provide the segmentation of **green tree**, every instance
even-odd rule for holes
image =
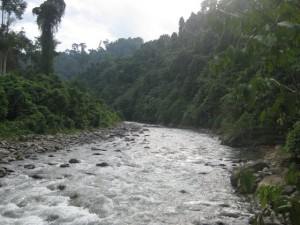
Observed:
[[[24,12],[26,8],[27,4],[25,1],[21,0],[16,0],[12,1],[8,0],[1,0],[1,17],[0,38],[0,74],[5,74],[6,72],[7,60],[9,51],[12,46],[12,44],[9,37],[10,35],[10,27],[14,20],[17,19],[22,19],[22,15]]]
[[[55,51],[56,43],[54,39],[54,32],[58,31],[58,26],[64,13],[66,5],[64,0],[47,0],[38,7],[33,9],[33,14],[37,16],[37,22],[38,26],[41,31],[41,35],[40,39],[42,51],[40,66],[40,68],[44,73],[49,74],[54,71],[53,64],[53,60],[55,55]]]

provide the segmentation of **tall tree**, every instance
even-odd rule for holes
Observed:
[[[179,34],[181,34],[184,30],[185,25],[185,21],[183,17],[181,17],[179,21]]]
[[[1,0],[1,18],[0,39],[0,74],[5,74],[6,72],[7,56],[12,43],[9,42],[9,38],[10,26],[15,19],[22,19],[22,16],[27,6],[26,2],[22,0]]]
[[[41,35],[40,39],[42,51],[40,66],[41,70],[48,75],[54,71],[53,66],[53,60],[55,55],[55,51],[56,43],[54,39],[54,33],[58,31],[58,26],[64,13],[66,5],[64,0],[47,0],[38,7],[33,9],[33,14],[37,16],[37,22],[38,26],[41,31]]]

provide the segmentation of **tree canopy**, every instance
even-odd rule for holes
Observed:
[[[47,0],[38,7],[37,7],[32,10],[33,14],[37,16],[37,23],[41,31],[41,35],[40,40],[42,51],[40,67],[43,72],[47,74],[54,72],[53,65],[53,60],[55,55],[55,51],[56,43],[54,39],[54,32],[56,32],[60,23],[66,7],[64,0]]]
[[[262,0],[256,1],[218,1],[208,0],[202,2],[202,8],[197,14],[193,13],[186,21],[181,17],[179,21],[179,32],[171,35],[162,35],[159,39],[145,43],[133,55],[126,57],[104,57],[81,73],[73,83],[83,89],[90,89],[117,110],[121,111],[126,119],[138,121],[180,126],[206,127],[217,129],[230,139],[233,145],[251,139],[261,143],[274,142],[281,142],[286,134],[300,117],[299,103],[300,93],[299,77],[300,11],[299,2],[295,0],[285,1]]]

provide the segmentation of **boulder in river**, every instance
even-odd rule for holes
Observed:
[[[24,168],[29,169],[35,169],[35,165],[31,164],[26,164],[28,165],[24,165]]]
[[[96,164],[97,167],[107,167],[110,165],[106,162],[104,162]]]
[[[7,172],[4,168],[0,167],[0,177],[4,177],[7,173]]]
[[[71,159],[70,158],[69,163],[74,164],[79,163],[81,162],[77,159]]]
[[[36,180],[44,179],[44,177],[38,174],[35,174],[31,176],[33,179],[38,179]]]
[[[60,165],[61,168],[65,168],[71,166],[67,163],[63,164]]]

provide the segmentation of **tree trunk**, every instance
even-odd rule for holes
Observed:
[[[0,51],[0,75],[4,74],[3,73],[3,53],[4,52]]]
[[[6,51],[4,52],[3,63],[3,73],[1,74],[5,75],[6,74],[7,60],[8,55],[8,51]]]

